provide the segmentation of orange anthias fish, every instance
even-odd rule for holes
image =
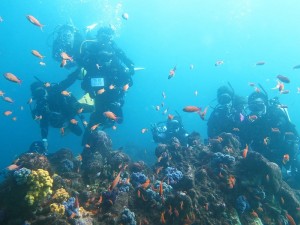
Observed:
[[[111,191],[116,187],[119,182],[121,177],[121,173],[126,169],[127,165],[126,165],[122,168],[121,169],[116,177],[109,188],[110,192]]]
[[[11,165],[5,168],[10,171],[12,170],[15,170],[19,168],[19,166],[15,164],[11,164]]]
[[[22,81],[16,76],[14,74],[7,72],[9,73],[5,73],[4,76],[6,79],[12,82],[16,83],[21,84]]]
[[[247,143],[245,148],[246,149],[244,149],[242,154],[243,158],[246,158],[247,157],[248,149],[248,145]]]
[[[290,225],[296,225],[296,223],[292,216],[287,213],[286,212],[286,217],[288,220]]]
[[[168,118],[169,120],[173,120],[174,116],[175,115],[169,114],[168,113]]]
[[[205,107],[205,109],[201,112],[199,112],[199,115],[202,120],[204,120],[207,113],[208,107],[209,106]]]
[[[30,22],[36,26],[40,27],[42,29],[44,25],[41,24],[35,17],[31,15],[27,15],[26,17]]]
[[[60,66],[62,68],[67,64],[67,60],[63,59],[62,60]]]
[[[66,91],[62,91],[61,94],[65,96],[71,96],[71,92]]]
[[[73,60],[73,58],[69,56],[66,52],[61,52],[61,54],[60,55],[63,60],[68,60],[72,62]]]
[[[41,59],[42,59],[46,56],[41,55],[37,50],[32,50],[31,53],[35,56]]]
[[[139,186],[142,187],[144,189],[148,188],[150,184],[151,181],[149,180],[151,179],[147,179],[145,183],[144,183]]]
[[[79,122],[75,119],[71,119],[70,122],[72,124],[77,125],[78,123]]]
[[[125,84],[123,87],[123,91],[128,91],[129,87],[129,84]]]
[[[91,130],[92,131],[93,131],[99,127],[100,123],[94,125],[90,128]]]
[[[118,118],[114,113],[110,111],[107,111],[103,113],[104,116],[112,120],[116,121]]]
[[[7,110],[9,111],[5,111],[3,114],[6,116],[8,116],[12,114],[14,112]]]
[[[236,181],[236,180],[234,176],[232,175],[230,175],[228,179],[228,185],[231,190],[235,185]]]
[[[168,79],[171,79],[175,74],[176,70],[176,66],[174,66],[174,68],[169,71],[169,74]]]
[[[194,106],[187,106],[183,108],[183,111],[186,112],[200,112],[201,110],[201,108]]]
[[[289,154],[285,154],[283,157],[283,160],[282,161],[284,165],[288,162],[289,162],[290,159]]]
[[[166,222],[164,215],[165,215],[165,211],[161,213],[160,222],[163,224],[167,223]]]
[[[13,103],[14,102],[12,98],[8,97],[3,97],[3,100],[9,103]]]

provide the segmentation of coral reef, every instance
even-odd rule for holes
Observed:
[[[27,183],[28,187],[29,185],[29,190],[26,195],[25,199],[29,205],[34,205],[32,204],[36,203],[44,198],[48,197],[47,196],[52,194],[52,189],[53,181],[48,172],[48,171],[41,169],[36,170],[38,171],[32,170],[30,175],[28,176]]]
[[[292,189],[285,181],[280,169],[277,164],[271,162],[257,152],[249,151],[246,157],[242,157],[242,151],[237,137],[229,133],[224,133],[215,139],[210,139],[207,145],[201,143],[200,135],[196,133],[188,138],[189,146],[182,145],[178,140],[174,139],[168,144],[160,144],[155,148],[156,163],[150,168],[142,161],[132,162],[128,156],[120,151],[113,151],[111,141],[105,132],[92,132],[88,146],[85,146],[81,155],[75,158],[69,149],[61,149],[38,162],[39,154],[28,155],[23,153],[17,163],[21,168],[12,173],[8,173],[4,181],[0,186],[0,221],[4,224],[22,224],[25,220],[33,225],[48,224],[57,224],[64,225],[75,224],[96,225],[100,224],[123,225],[147,224],[198,225],[208,224],[221,225],[246,225],[250,224],[279,225],[300,224],[300,197],[299,190]],[[54,175],[52,179],[48,171]],[[39,166],[47,169],[35,168]]]
[[[25,168],[22,168],[14,172],[14,177],[18,185],[21,185],[26,183],[27,181],[28,176],[31,174],[31,170],[28,169],[24,167]]]

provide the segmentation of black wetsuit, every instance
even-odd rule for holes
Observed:
[[[213,111],[210,115],[210,116],[207,123],[207,134],[209,138],[214,138],[221,134],[223,132],[236,134],[238,135],[243,115],[242,114],[242,110],[237,110],[235,106],[229,105],[218,105]]]
[[[251,149],[258,152],[262,154],[271,161],[277,163],[280,167],[283,163],[283,155],[288,154],[290,158],[290,162],[295,158],[298,153],[298,148],[294,145],[298,143],[298,134],[296,130],[294,125],[290,122],[288,117],[286,113],[276,105],[272,105],[267,107],[266,114],[258,118],[254,117],[254,119],[251,114],[246,117],[242,124],[240,135],[241,140],[243,145],[248,144]],[[287,167],[289,164],[287,162]]]
[[[79,109],[83,107],[83,105],[79,103],[75,97],[71,95],[69,96],[64,96],[61,92],[66,90],[68,88],[76,81],[78,73],[78,69],[72,73],[64,80],[57,84],[52,84],[48,87],[45,87],[47,93],[45,97],[36,99],[36,106],[33,112],[33,116],[40,120],[40,126],[42,139],[46,139],[48,135],[48,129],[49,125],[56,128],[61,128],[66,126],[72,132],[77,135],[81,135],[82,133],[80,126],[71,123],[70,120],[75,118]]]
[[[103,116],[103,112],[107,111],[111,111],[119,118],[116,122],[121,123],[123,119],[122,107],[124,103],[125,90],[123,89],[125,85],[132,86],[132,76],[134,73],[134,66],[132,61],[126,57],[125,53],[120,48],[119,49],[113,41],[106,44],[102,44],[98,42],[92,42],[87,45],[82,54],[80,65],[87,71],[87,73],[82,83],[82,89],[89,93],[90,97],[94,99],[95,105],[95,112],[91,115],[89,125],[90,127],[99,123],[103,126],[111,126],[115,122]],[[102,89],[106,91],[100,94],[97,92]]]

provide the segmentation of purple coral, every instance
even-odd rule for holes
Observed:
[[[171,167],[168,167],[165,169],[166,177],[168,180],[170,184],[175,184],[179,182],[182,178],[183,177],[183,173],[175,168]]]
[[[136,187],[137,187],[142,184],[146,182],[148,178],[147,177],[146,175],[140,172],[135,172],[137,173],[132,173],[131,178],[131,182],[135,188]]]
[[[238,212],[242,214],[250,209],[250,205],[245,196],[244,195],[240,195],[236,200],[236,208]]]
[[[79,216],[79,208],[76,207],[75,201],[75,197],[73,197],[69,198],[67,201],[63,201],[63,203],[62,203],[64,206],[65,207],[65,211],[68,217],[72,216],[74,214],[77,216]]]

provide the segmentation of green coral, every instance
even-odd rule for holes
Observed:
[[[59,190],[58,188],[52,198],[53,200],[53,201],[61,203],[61,202],[65,201],[70,198],[69,194],[64,188],[60,188]]]
[[[53,179],[49,175],[48,171],[41,169],[37,169],[39,170],[32,170],[31,174],[29,175],[27,180],[27,184],[29,187],[29,189],[25,197],[25,199],[29,205],[32,205],[42,199],[52,194]]]
[[[63,216],[65,213],[65,208],[62,204],[52,203],[50,206],[50,211],[59,215]]]

